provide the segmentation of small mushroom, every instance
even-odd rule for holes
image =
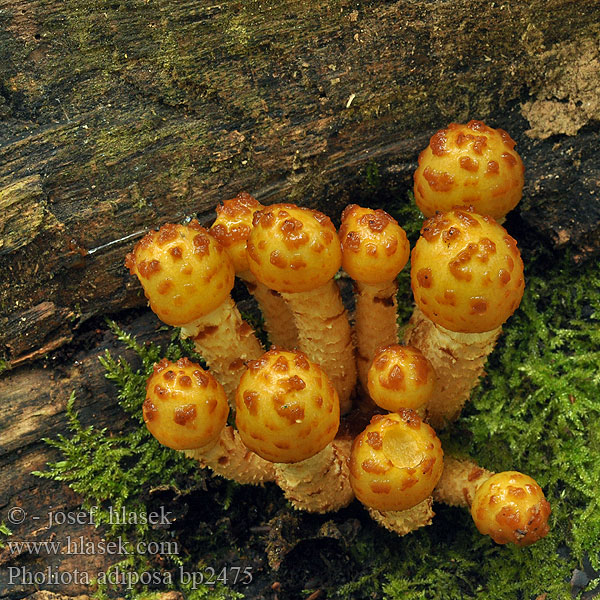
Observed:
[[[354,497],[348,481],[348,470],[342,445],[333,443],[340,424],[339,398],[334,386],[321,368],[310,361],[303,352],[272,349],[257,360],[250,363],[240,382],[236,396],[236,424],[244,444],[265,460],[275,463],[276,480],[294,507],[314,512],[326,512],[346,506]]]
[[[162,444],[176,450],[183,450],[186,454],[195,458],[204,466],[208,466],[217,474],[241,483],[259,483],[273,480],[274,476],[272,465],[251,452],[244,446],[238,434],[230,427],[226,425],[229,409],[224,389],[213,376],[199,365],[185,358],[172,362],[165,358],[155,364],[152,375],[148,378],[146,386],[146,398],[143,405],[143,418],[150,433]]]
[[[411,283],[415,301],[417,306],[405,335],[405,342],[418,348],[431,363],[437,376],[434,392],[428,406],[429,421],[436,427],[441,427],[458,416],[472,389],[483,372],[483,367],[501,331],[501,326],[519,306],[524,290],[523,264],[515,240],[493,218],[465,210],[454,210],[446,213],[439,213],[425,222],[411,256]]]
[[[310,360],[321,366],[335,386],[340,398],[342,413],[349,412],[351,405],[351,398],[356,382],[356,369],[351,331],[346,311],[343,305],[338,287],[333,278],[341,266],[341,249],[336,230],[328,217],[320,212],[290,204],[275,204],[257,212],[254,217],[254,225],[247,242],[247,250],[250,269],[257,279],[270,288],[280,293],[287,302],[294,316],[298,333],[298,348],[307,354]]]
[[[431,364],[416,347],[394,344],[379,349],[368,371],[368,386],[369,395],[377,405],[391,412],[396,412],[404,408],[414,409],[422,418],[426,406],[434,390],[435,374]]]
[[[342,267],[356,283],[356,302],[354,330],[356,335],[358,354],[358,375],[364,389],[367,387],[367,373],[377,347],[398,342],[397,311],[397,277],[409,258],[410,248],[405,232],[391,216],[381,209],[371,210],[352,204],[344,210],[339,234],[342,250]]]
[[[551,508],[540,486],[530,476],[514,471],[508,471],[495,474],[480,467],[471,461],[447,457],[442,476],[434,491],[434,500],[451,505],[469,508],[476,527],[483,535],[489,535],[498,544],[514,543],[519,546],[529,545],[546,536],[549,531],[548,520]]]
[[[195,220],[188,225],[166,224],[157,231],[151,231],[137,243],[132,253],[128,254],[125,263],[131,274],[137,276],[143,287],[151,308],[164,323],[181,327],[181,336],[193,338],[195,346],[225,389],[228,398],[232,399],[246,360],[257,358],[263,350],[251,327],[242,319],[230,295],[234,282],[234,268],[231,260],[219,242]]]
[[[547,535],[550,530],[547,521],[551,512],[551,508],[540,486],[530,476],[514,471],[508,471],[494,474],[478,488],[471,506],[471,514],[478,530],[485,535],[489,535],[498,544],[513,543],[518,546],[530,545]]]
[[[372,515],[378,522],[402,535],[412,530],[430,523],[433,516],[431,494],[441,475],[443,468],[443,453],[440,442],[432,428],[421,420],[418,414],[409,409],[403,409],[398,412],[385,415],[375,415],[364,431],[355,438],[352,447],[350,461],[350,482],[358,499],[369,508]],[[414,509],[413,513],[405,512]]]
[[[252,227],[254,213],[264,208],[259,202],[248,193],[242,192],[232,199],[225,200],[222,205],[217,206],[217,217],[210,229],[210,233],[222,244],[232,260],[237,276],[245,282],[248,290],[256,299],[264,319],[264,326],[273,345],[285,348],[295,348],[298,342],[296,328],[293,316],[289,308],[278,292],[271,290],[257,280],[250,270],[246,250],[246,243]]]
[[[524,182],[524,165],[519,155],[514,149],[515,143],[505,130],[491,128],[477,120],[471,120],[466,125],[453,123],[433,135],[428,146],[420,154],[418,159],[419,165],[414,174],[414,193],[416,203],[426,217],[432,217],[437,211],[446,212],[456,207],[461,208],[472,206],[477,213],[489,215],[500,221],[521,199]]]

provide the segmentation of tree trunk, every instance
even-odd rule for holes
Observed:
[[[123,268],[124,255],[147,229],[196,214],[207,224],[213,217],[216,203],[245,189],[264,202],[287,200],[323,207],[336,219],[345,202],[368,194],[365,171],[378,174],[381,186],[404,194],[410,187],[416,157],[436,128],[477,117],[507,129],[516,139],[530,173],[521,215],[557,244],[573,243],[577,257],[597,252],[600,205],[594,192],[600,172],[596,150],[599,71],[597,5],[593,0],[575,3],[560,0],[495,4],[481,1],[360,3],[230,2],[209,6],[201,2],[71,0],[51,4],[2,1],[0,83],[0,263],[1,347],[11,366],[40,355],[70,339],[77,325],[92,316],[144,303],[138,287]]]

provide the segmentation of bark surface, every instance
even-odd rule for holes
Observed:
[[[595,104],[600,76],[598,5],[592,0],[574,3],[561,0],[491,4],[481,0],[356,2],[228,2],[208,6],[203,2],[68,0],[58,3],[0,0],[0,314],[0,349],[11,365],[39,356],[71,339],[78,325],[92,316],[144,304],[140,289],[122,267],[125,254],[146,229],[197,214],[204,223],[213,220],[215,203],[246,189],[264,203],[288,200],[323,209],[337,220],[345,203],[373,196],[374,188],[407,192],[417,156],[431,134],[449,122],[479,118],[508,130],[515,137],[527,168],[525,199],[518,214],[558,245],[574,244],[576,259],[599,252],[600,201],[596,193],[600,172]],[[377,205],[385,208],[386,198],[380,195]]]

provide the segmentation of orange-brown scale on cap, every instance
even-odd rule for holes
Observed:
[[[382,446],[382,439],[380,433],[376,431],[368,431],[365,437],[366,442],[369,446],[375,450],[381,450]]]
[[[368,372],[368,390],[371,397],[378,406],[392,412],[396,412],[404,408],[417,410],[426,405],[432,394],[435,382],[435,374],[431,364],[419,350],[412,346],[403,346],[394,344],[379,349]]]
[[[467,123],[467,127],[475,131],[486,133],[493,133],[493,130],[480,120],[472,120]]]
[[[423,172],[423,177],[425,178],[431,189],[437,192],[447,192],[453,189],[455,182],[454,176],[447,172],[436,170],[426,167]]]
[[[410,248],[405,232],[391,216],[381,209],[374,210],[363,208],[354,204],[346,207],[343,212],[339,235],[342,251],[342,267],[354,280],[364,283],[373,285],[393,281],[405,265],[409,256]]]
[[[389,225],[394,223],[395,221],[391,216],[381,209],[377,209],[372,211],[365,211],[357,220],[360,225],[367,228],[374,233],[380,233]],[[349,212],[348,216],[356,212],[356,208]]]
[[[193,404],[188,404],[190,405],[178,406],[175,410],[174,422],[179,425],[186,425],[195,421],[197,414],[196,408]]]
[[[451,229],[455,235],[461,233],[457,228],[447,227],[451,222],[441,212],[437,212],[434,216],[425,221],[420,232],[421,236],[428,241],[433,241],[444,232],[448,237],[450,234]],[[417,249],[413,249],[413,253],[418,251]]]
[[[207,447],[216,442],[227,420],[229,409],[224,390],[211,374],[205,371],[198,365],[185,358],[174,362],[164,359],[154,365],[153,373],[146,382],[146,397],[143,407],[143,417],[149,431],[163,445],[179,450]]]
[[[419,154],[419,165],[414,175],[414,190],[416,203],[424,214],[429,217],[437,211],[447,211],[457,206],[474,206],[477,212],[501,218],[518,203],[522,195],[524,166],[514,147],[515,143],[504,130],[491,128],[480,121],[473,120],[465,125],[452,123],[432,136],[429,146]]]
[[[151,259],[153,260],[142,260],[137,266],[137,271],[142,278],[146,279],[150,279],[154,275],[161,271],[161,265],[159,260]]]
[[[504,130],[500,128],[497,129],[504,143],[510,150],[514,149],[516,143],[508,133]]]
[[[165,224],[159,231],[157,238],[157,243],[161,246],[176,239],[178,236],[177,226],[173,224]]]
[[[499,174],[499,165],[497,161],[493,160],[489,161],[488,161],[485,173],[487,175],[495,175]]]
[[[279,250],[275,250],[270,253],[269,262],[273,265],[279,268],[284,269],[288,267],[288,264],[281,254]]]
[[[368,473],[379,475],[385,474],[388,470],[387,465],[383,465],[371,458],[372,459],[367,459],[362,462],[361,466],[364,471]]]
[[[222,247],[210,234],[195,221],[187,225],[165,224],[157,231],[149,232],[135,247],[132,253],[128,254],[125,263],[131,273],[137,275],[143,287],[152,309],[163,322],[175,326],[187,324],[213,311],[225,300],[233,286],[234,278],[233,266],[229,259],[224,259]]]
[[[295,218],[286,218],[280,225],[279,228],[282,234],[282,239],[287,247],[292,250],[297,249],[308,243],[308,237],[307,233],[303,231],[303,222]]]
[[[276,395],[273,400],[274,409],[278,416],[287,421],[291,425],[302,422],[305,418],[305,411],[303,406],[289,401],[284,398]],[[281,447],[280,445],[276,447]]]
[[[466,156],[463,157],[460,157],[459,162],[460,167],[470,172],[475,173],[479,170],[479,165],[478,161]]]
[[[431,287],[432,283],[432,273],[430,268],[426,267],[419,270],[417,274],[417,279],[421,287],[427,288]]]
[[[284,355],[282,355],[277,358],[273,364],[273,368],[276,372],[285,373],[289,372],[289,359]]]
[[[471,513],[478,530],[483,534],[490,535],[497,544],[513,543],[519,546],[529,545],[546,536],[549,531],[548,520],[551,509],[540,486],[530,476],[514,471],[509,471],[493,475],[477,489],[471,507]]]
[[[460,237],[460,230],[454,227],[451,227],[443,232],[443,241],[448,245],[452,244],[458,241]]]
[[[446,148],[447,138],[445,130],[440,130],[430,138],[430,146],[432,151],[434,155],[439,156],[443,156],[447,152]]]
[[[335,390],[320,367],[308,361],[302,353],[273,349],[266,353],[258,360],[251,363],[241,379],[236,395],[236,422],[243,441],[255,453],[267,460],[280,463],[300,462],[317,454],[333,440],[339,426],[339,400]]]
[[[443,467],[443,453],[440,442],[435,433],[414,411],[404,409],[398,413],[391,413],[387,415],[376,415],[363,432],[356,437],[352,446],[350,461],[350,482],[358,499],[369,507],[384,511],[396,511],[407,510],[430,496],[442,473]]]
[[[247,252],[250,269],[256,278],[266,286],[279,292],[301,292],[316,289],[331,280],[341,265],[341,251],[335,228],[328,217],[317,211],[288,204],[275,204],[254,213],[254,225],[247,242]]]
[[[467,247],[457,254],[451,262],[449,262],[448,268],[454,277],[459,280],[464,280],[468,282],[472,279],[472,274],[469,265],[473,256],[478,252],[478,245],[471,242]],[[432,287],[430,285],[421,287]]]
[[[238,242],[246,240],[250,232],[251,228],[249,225],[244,224],[233,226],[228,229],[226,229],[224,225],[216,223],[211,226],[211,234],[226,248]]]
[[[257,392],[251,391],[245,391],[242,396],[242,400],[250,414],[254,416],[258,414],[258,403],[257,401],[259,396]]]
[[[208,232],[204,233],[198,233],[193,237],[192,241],[194,248],[194,254],[202,256],[207,256],[210,251],[211,239],[208,234]]]
[[[463,210],[455,210],[447,213],[439,214],[424,223],[421,237],[414,248],[411,261],[411,282],[416,303],[426,316],[435,323],[449,330],[464,333],[480,333],[496,329],[512,314],[520,302],[524,289],[523,264],[515,241],[494,219]],[[447,244],[449,238],[455,241]]]

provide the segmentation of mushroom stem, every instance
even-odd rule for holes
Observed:
[[[458,417],[465,403],[478,380],[484,373],[484,366],[501,332],[501,326],[484,333],[460,333],[451,331],[433,322],[417,307],[414,311],[405,334],[404,343],[417,347],[431,363],[436,374],[436,381],[433,393],[427,407],[428,418],[433,427],[441,428]]]
[[[230,426],[226,426],[215,444],[211,446],[183,451],[185,455],[198,461],[202,467],[208,467],[216,474],[241,484],[261,484],[275,479],[275,472],[273,464],[261,458],[244,445],[237,431]]]
[[[256,359],[264,352],[261,345],[249,324],[243,320],[232,298],[228,296],[224,302],[216,309],[210,313],[182,327],[181,334],[183,338],[192,337],[196,350],[204,359],[210,367],[211,371],[223,386],[230,404],[234,403],[235,390],[245,369],[245,362]]]
[[[332,441],[327,447],[312,457],[301,462],[288,464],[280,463],[275,465],[275,479],[287,498],[296,509],[319,513],[324,513],[341,509],[348,505],[355,497],[349,481],[348,459],[350,455],[351,440],[345,440]]]
[[[405,232],[391,216],[381,209],[373,210],[350,204],[343,210],[339,235],[342,252],[342,268],[356,283],[355,331],[358,350],[358,368],[360,381],[364,390],[367,390],[367,371],[378,347],[397,343],[397,304],[396,297],[397,289],[396,278],[407,262],[411,250]]]
[[[251,271],[247,270],[236,274],[246,283],[249,293],[253,295],[257,302],[264,319],[264,327],[268,334],[271,344],[282,348],[292,350],[298,346],[298,337],[293,314],[288,305],[279,292],[272,290],[257,280]]]
[[[467,508],[471,506],[475,493],[482,483],[491,477],[493,473],[482,468],[470,460],[460,460],[453,457],[446,456],[444,463],[444,469],[441,477],[433,492],[433,497],[436,502],[440,502],[452,506],[461,506]]]
[[[347,413],[351,407],[351,398],[356,382],[356,367],[350,326],[346,310],[343,305],[338,287],[333,279],[327,283],[313,290],[300,292],[282,292],[281,296],[287,301],[294,316],[298,332],[298,348],[308,356],[309,360],[320,365],[330,379],[339,395],[341,413]]]
[[[381,511],[372,508],[368,508],[369,515],[379,524],[387,529],[396,533],[401,536],[405,535],[415,530],[425,526],[430,525],[435,514],[432,508],[432,497],[430,496],[413,507],[402,511]]]
[[[378,348],[398,343],[397,308],[397,284],[395,280],[378,284],[371,284],[355,281],[356,291],[355,296],[356,302],[354,327],[358,352],[357,366],[359,379],[364,389],[367,390],[367,376],[369,368]]]

